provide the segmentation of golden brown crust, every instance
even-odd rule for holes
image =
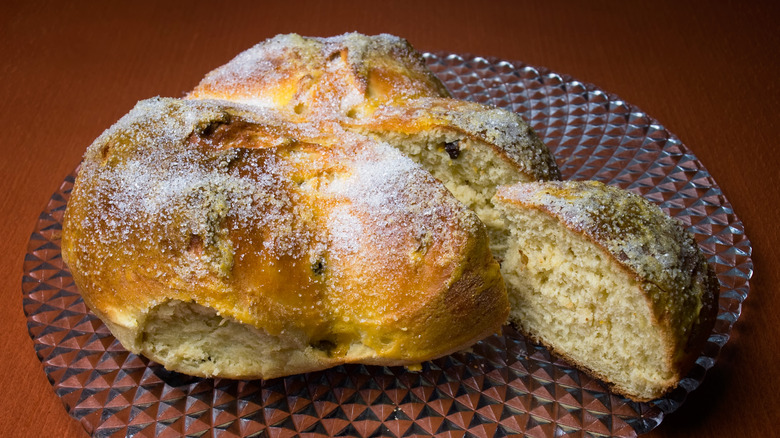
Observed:
[[[717,313],[719,286],[714,274],[690,233],[677,221],[663,213],[661,209],[638,195],[594,181],[567,181],[526,183],[503,187],[498,190],[496,197],[502,203],[539,210],[555,218],[572,231],[579,233],[603,249],[614,261],[639,282],[648,305],[654,325],[660,332],[667,350],[665,355],[669,369],[675,372],[653,397],[639,397],[613,385],[614,391],[640,401],[656,398],[674,387],[689,369],[700,353],[713,327]],[[596,373],[585,364],[576,364],[609,383],[609,377]],[[557,351],[560,356],[567,357],[565,352]]]
[[[88,305],[125,335],[140,336],[149,309],[169,301],[193,302],[215,310],[220,315],[275,335],[291,330],[302,331],[309,342],[328,341],[332,356],[292,370],[296,373],[353,361],[381,364],[417,363],[462,348],[500,327],[509,311],[498,267],[488,251],[485,229],[474,215],[458,203],[436,180],[394,149],[326,124],[291,123],[272,113],[217,102],[154,99],[142,102],[88,148],[64,219],[62,252]],[[355,342],[363,345],[362,353],[349,352]]]
[[[231,61],[208,74],[187,97],[191,99],[222,99],[278,109],[310,121],[318,118],[357,117],[370,113],[380,105],[418,97],[449,96],[448,92],[439,80],[428,70],[422,57],[406,40],[390,35],[365,36],[354,32],[339,36],[327,38],[304,37],[294,34],[280,35],[260,43],[240,54]]]

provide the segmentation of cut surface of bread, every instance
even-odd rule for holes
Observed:
[[[67,207],[63,225],[62,254],[85,301],[129,350],[149,355],[169,367],[192,375],[271,378],[351,362],[392,365],[414,364],[459,350],[498,330],[508,315],[508,303],[498,265],[489,252],[486,230],[475,214],[458,202],[439,181],[391,146],[344,130],[337,124],[292,122],[273,111],[209,100],[152,99],[141,102],[88,148]],[[222,352],[214,350],[231,334],[238,336],[236,343],[224,342]],[[257,347],[252,357],[230,357],[234,354],[248,354]]]
[[[717,282],[693,239],[679,223],[639,196],[596,182],[539,182],[502,187],[494,199],[504,216],[510,232],[502,262],[502,273],[507,283],[511,305],[510,319],[526,333],[577,365],[605,381],[617,392],[640,402],[657,398],[676,386],[698,355],[712,328],[717,309]]]
[[[335,345],[321,341],[312,343],[303,331],[290,329],[277,335],[271,335],[266,331],[228,317],[221,316],[212,308],[191,302],[171,300],[150,308],[137,332],[116,326],[112,327],[119,340],[131,350],[138,352],[172,369],[189,375],[216,376],[239,379],[260,376],[279,376],[310,370],[312,365],[324,367],[339,363],[337,359],[330,357],[330,351]]]

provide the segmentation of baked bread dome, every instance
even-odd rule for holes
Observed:
[[[85,301],[128,350],[153,358],[170,369],[193,375],[238,378],[268,378],[321,369],[348,362],[391,365],[414,364],[459,350],[498,330],[507,318],[508,304],[499,268],[489,252],[486,232],[476,215],[453,198],[440,182],[392,147],[343,130],[338,124],[291,122],[273,112],[221,102],[157,98],[141,102],[88,148],[70,199],[63,223],[62,254]]]
[[[544,182],[520,184],[499,188],[494,202],[505,216],[512,235],[503,254],[502,272],[506,282],[512,308],[509,319],[525,332],[557,353],[611,385],[616,392],[638,401],[646,401],[659,397],[678,384],[700,353],[712,329],[717,311],[718,283],[693,238],[679,222],[664,214],[661,209],[638,195],[594,181],[584,182]]]
[[[371,114],[380,105],[422,97],[450,97],[449,92],[440,81],[427,67],[423,58],[406,40],[387,34],[368,36],[357,33],[348,33],[343,35],[325,38],[305,37],[295,34],[278,35],[262,42],[243,52],[226,64],[210,72],[186,97],[193,99],[222,99],[276,109],[303,120],[346,118],[361,118]]]

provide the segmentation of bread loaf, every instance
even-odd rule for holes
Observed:
[[[290,122],[275,112],[211,101],[154,99],[141,102],[88,148],[67,207],[63,225],[62,254],[86,303],[105,323],[126,348],[156,360],[168,368],[193,375],[238,378],[268,378],[315,370],[350,362],[391,365],[414,364],[461,349],[498,330],[507,318],[508,304],[498,265],[490,254],[484,225],[433,177],[390,146],[342,130],[338,124]]]
[[[508,287],[511,305],[510,319],[525,332],[571,362],[604,380],[617,392],[638,401],[645,401],[659,397],[678,384],[700,353],[712,329],[717,311],[718,283],[693,238],[680,223],[664,214],[660,208],[632,193],[592,181],[588,182],[541,182],[502,187],[496,194],[495,203],[505,216],[511,235],[502,258],[502,272]]]
[[[656,398],[675,386],[692,364],[712,328],[717,308],[717,282],[691,236],[675,221],[638,196],[594,182],[562,182],[553,155],[521,117],[507,110],[454,99],[407,42],[394,36],[348,34],[331,38],[306,38],[291,33],[260,43],[206,76],[184,99],[152,99],[141,103],[88,148],[64,218],[62,253],[86,302],[129,350],[146,355],[171,369],[194,375],[240,378],[271,378],[353,362],[390,365],[415,364],[465,347],[495,331],[509,318],[524,332],[635,401]]]

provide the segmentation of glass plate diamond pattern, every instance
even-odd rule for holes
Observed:
[[[170,372],[155,363],[126,351],[84,304],[60,255],[61,220],[77,171],[67,177],[39,217],[25,256],[22,290],[29,332],[51,383],[72,416],[79,419],[89,433],[97,437],[193,436],[230,437],[263,436],[434,436],[631,437],[654,428],[698,386],[727,340],[747,295],[752,271],[751,248],[740,221],[707,170],[673,134],[635,107],[595,87],[553,72],[519,63],[479,57],[425,53],[428,64],[457,97],[491,104],[521,113],[553,150],[565,179],[594,179],[631,190],[653,201],[688,226],[716,269],[721,287],[718,321],[695,367],[678,388],[664,398],[647,403],[636,403],[610,393],[602,383],[562,362],[509,327],[465,351],[423,364],[421,372],[410,372],[401,367],[346,365],[323,371],[270,380],[242,381],[194,378]]]

